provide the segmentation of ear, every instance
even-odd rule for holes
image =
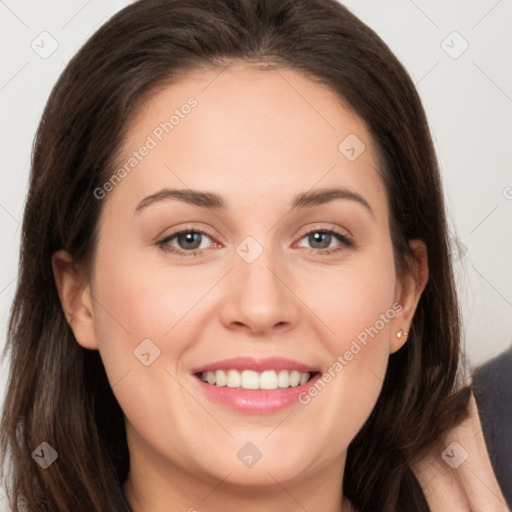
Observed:
[[[410,271],[397,280],[395,292],[395,301],[399,303],[402,307],[396,316],[392,328],[390,346],[390,353],[395,352],[403,346],[407,340],[407,336],[399,333],[409,333],[410,328],[418,303],[428,281],[428,257],[426,244],[421,240],[410,240],[409,245],[414,254],[410,262]]]
[[[85,278],[84,272],[77,268],[68,252],[61,250],[53,254],[52,259],[52,264],[55,281],[63,311],[78,343],[83,347],[89,349],[97,349],[98,346],[94,328],[92,302],[90,286],[87,282]]]

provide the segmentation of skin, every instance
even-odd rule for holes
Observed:
[[[119,163],[143,144],[156,127],[193,95],[199,103],[104,199],[97,248],[90,276],[63,251],[54,254],[53,265],[63,308],[80,346],[99,351],[115,394],[125,414],[132,469],[124,489],[135,512],[236,510],[300,510],[332,512],[351,509],[341,490],[347,446],[370,415],[380,392],[389,356],[407,341],[395,333],[408,330],[417,304],[428,278],[426,247],[418,240],[411,244],[417,255],[412,275],[397,278],[388,224],[389,214],[385,186],[377,171],[380,163],[366,125],[331,90],[292,70],[271,71],[240,63],[223,70],[200,70],[165,88],[149,99],[131,123]],[[326,370],[350,348],[357,336],[399,302],[401,309],[306,406],[298,403],[276,413],[261,415],[239,413],[211,401],[201,390],[190,370],[197,366],[237,356],[290,358]],[[135,212],[142,199],[166,188],[191,189],[218,193],[228,206],[219,212],[173,199],[161,200]],[[164,250],[157,242],[174,231],[204,229],[209,233],[200,243],[205,252],[198,256],[180,256]],[[323,188],[342,187],[363,197],[373,212],[354,200],[338,199],[308,208],[290,209],[295,194]],[[332,236],[329,247],[341,250],[322,256],[322,247],[306,234],[332,228],[355,242],[350,248]],[[160,356],[148,367],[134,357],[134,349],[148,337],[160,349]],[[367,147],[355,161],[349,161],[337,148],[349,134],[355,134]],[[247,263],[235,250],[250,235],[264,251],[253,263]],[[253,468],[244,467],[235,454],[249,441],[263,454]],[[184,253],[187,249],[175,239],[168,243]]]
[[[483,512],[492,510],[498,512],[510,512],[493,471],[492,465],[486,446],[475,398],[471,396],[469,407],[470,414],[461,424],[453,428],[443,436],[425,457],[412,463],[413,470],[424,491],[431,512],[442,512],[448,510],[455,512]],[[450,466],[442,456],[443,453],[452,457]]]

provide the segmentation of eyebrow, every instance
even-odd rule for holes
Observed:
[[[226,209],[226,203],[220,195],[210,192],[205,192],[189,189],[164,189],[156,193],[146,197],[140,201],[135,211],[138,212],[153,204],[164,200],[175,199],[182,201],[189,204],[209,209],[219,210]],[[327,203],[337,199],[343,199],[353,201],[365,207],[373,217],[374,213],[370,205],[360,194],[346,189],[338,188],[325,188],[313,191],[303,192],[294,197],[292,202],[291,209],[297,209],[315,206]]]

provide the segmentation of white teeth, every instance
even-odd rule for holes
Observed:
[[[241,386],[245,389],[259,389],[259,377],[257,372],[249,370],[244,370],[241,374]]]
[[[234,388],[241,387],[241,374],[236,370],[229,370],[227,373],[227,387]]]
[[[296,371],[292,371],[290,375],[290,386],[294,387],[299,385],[300,379],[300,372]]]
[[[299,384],[302,385],[304,385],[309,379],[309,374],[305,373],[301,373],[300,376],[300,380]]]
[[[273,369],[268,371],[265,371],[260,374],[259,379],[259,386],[261,389],[270,390],[278,388],[278,381],[276,373]]]
[[[267,370],[260,373],[250,370],[244,370],[240,372],[234,368],[227,371],[221,370],[202,372],[201,379],[211,385],[215,385],[221,387],[226,386],[232,388],[239,388],[251,390],[263,389],[264,390],[272,390],[282,388],[294,387],[305,384],[309,381],[311,374],[307,372],[281,370],[277,372],[274,370]]]
[[[208,381],[209,384],[215,384],[219,386],[226,386],[227,382],[227,377],[225,372],[221,370],[217,370],[215,373],[215,378],[214,382],[210,382]]]
[[[277,377],[277,381],[278,387],[282,388],[286,388],[290,386],[290,374],[291,373],[286,370],[281,370],[278,375]]]

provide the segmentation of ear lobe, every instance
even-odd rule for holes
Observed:
[[[90,286],[85,279],[84,273],[76,267],[71,256],[64,250],[60,250],[53,254],[52,259],[52,266],[55,280],[62,308],[65,315],[66,319],[72,330],[78,343],[85,348],[90,349],[97,349],[98,347],[94,329],[92,300],[91,299]]]
[[[395,299],[401,304],[402,308],[400,312],[395,318],[393,323],[390,344],[390,353],[395,352],[405,344],[416,309],[422,294],[428,281],[429,274],[428,269],[428,256],[426,244],[421,240],[412,240],[408,243],[414,254],[413,258],[410,261],[410,271],[399,279]]]

